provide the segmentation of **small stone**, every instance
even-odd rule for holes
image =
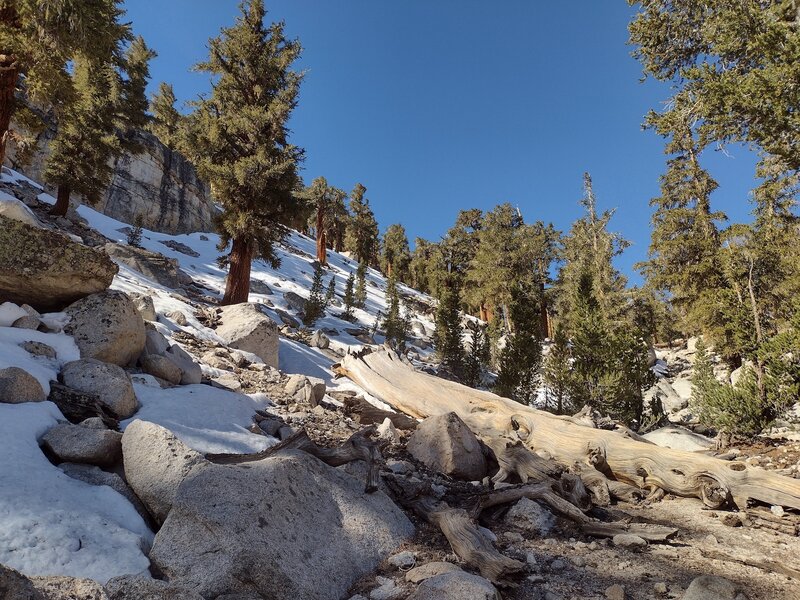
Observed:
[[[537,560],[536,555],[532,552],[529,551],[525,553],[526,563],[531,566],[533,566],[537,565]]]
[[[478,526],[479,532],[488,540],[493,543],[497,542],[497,536],[490,530],[484,527]]]
[[[405,551],[395,554],[388,558],[387,562],[396,568],[402,570],[407,570],[413,568],[416,563],[416,557],[414,553],[410,551]]]
[[[546,581],[545,577],[544,577],[540,575],[531,575],[527,577],[527,581],[528,581],[532,583],[543,583]]]
[[[394,600],[401,597],[405,594],[404,590],[400,587],[391,579],[380,577],[375,578],[381,585],[370,592],[369,600]]]
[[[387,461],[386,464],[387,468],[395,474],[404,474],[409,473],[414,471],[414,467],[410,462],[403,460],[396,460],[392,459]]]
[[[625,600],[625,592],[623,586],[618,584],[614,584],[605,590],[605,595],[608,600]]]
[[[588,549],[592,551],[596,551],[600,547],[598,543],[594,541],[593,541],[588,545]]]
[[[577,556],[572,558],[572,563],[577,567],[583,567],[586,565],[586,561],[583,557],[579,556]]]
[[[721,523],[729,527],[739,527],[743,525],[742,517],[736,513],[723,513],[720,517]]]
[[[51,359],[56,358],[57,354],[55,350],[50,346],[41,342],[31,341],[27,341],[20,344],[20,347],[33,356],[40,356]]]
[[[446,562],[431,562],[411,569],[406,573],[405,578],[408,583],[419,583],[427,579],[446,573],[462,571],[457,565]]]
[[[708,534],[704,539],[704,541],[708,544],[715,545],[719,543],[717,538],[712,534]]]
[[[635,550],[643,548],[647,546],[647,542],[642,538],[633,534],[624,533],[622,534],[618,534],[613,537],[613,544],[616,546]]]
[[[509,531],[504,533],[504,536],[507,541],[514,543],[519,543],[524,541],[524,537],[520,533],[516,532]]]
[[[186,317],[184,313],[176,310],[165,314],[165,316],[173,321],[180,326],[187,326],[188,322]]]
[[[122,451],[121,444],[122,434],[114,431],[93,429],[71,424],[59,424],[49,430],[42,438],[43,445],[62,462],[82,463],[103,466],[112,466],[122,458]]]
[[[783,517],[784,515],[784,510],[781,506],[777,505],[772,505],[774,506],[771,506],[770,510],[772,514],[778,517]]]
[[[21,317],[12,323],[12,327],[17,328],[34,330],[38,329],[41,323],[39,319],[35,317],[29,315],[27,316]]]
[[[39,402],[45,400],[46,396],[42,387],[38,380],[26,371],[18,367],[9,367],[4,369],[0,369],[0,402],[7,403],[12,403]]]
[[[556,571],[561,571],[567,568],[567,563],[560,559],[555,559],[549,565],[551,570]]]
[[[654,591],[656,594],[663,595],[667,594],[668,590],[666,583],[662,582],[658,582],[654,584]]]

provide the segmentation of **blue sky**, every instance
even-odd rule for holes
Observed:
[[[641,130],[642,117],[669,97],[668,86],[649,81],[641,84],[641,66],[630,56],[626,27],[634,10],[623,0],[576,0],[572,2],[445,0],[267,0],[268,20],[284,20],[290,36],[299,38],[305,50],[298,66],[308,71],[291,124],[293,142],[307,150],[302,176],[308,182],[322,174],[332,184],[349,191],[358,180],[364,184],[382,229],[394,222],[403,223],[411,240],[418,235],[436,241],[452,223],[459,209],[476,207],[486,210],[503,201],[518,205],[527,221],[551,221],[564,232],[579,214],[583,171],[591,172],[600,207],[618,209],[611,225],[633,243],[617,263],[635,284],[641,280],[631,266],[646,257],[649,240],[650,198],[658,194],[658,178],[664,168],[663,142],[655,133]],[[236,0],[125,0],[125,7],[134,27],[159,54],[151,66],[153,90],[162,79],[173,84],[179,100],[188,100],[209,89],[208,77],[188,70],[207,54],[207,40],[239,14]],[[748,219],[755,158],[744,148],[704,152],[703,163],[721,184],[711,201],[734,221]]]

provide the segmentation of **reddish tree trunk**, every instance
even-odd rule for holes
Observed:
[[[59,185],[57,189],[57,199],[56,204],[51,208],[50,214],[56,216],[65,216],[69,207],[69,203],[71,192],[70,186],[63,185]]]
[[[247,302],[249,296],[251,265],[254,249],[253,241],[246,238],[234,238],[229,258],[229,271],[226,283],[226,290],[221,305],[229,305]]]
[[[6,147],[9,136],[10,121],[15,107],[15,93],[19,73],[16,64],[16,57],[10,53],[10,48],[0,48],[0,166],[5,162],[6,154]],[[18,28],[19,24],[17,11],[13,2],[3,2],[0,8],[0,22],[4,27]]]
[[[324,224],[324,208],[321,201],[318,206],[316,225],[316,249],[317,259],[321,265],[327,265],[327,255],[326,234]]]

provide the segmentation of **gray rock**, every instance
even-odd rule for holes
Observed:
[[[184,313],[178,310],[165,313],[165,317],[170,319],[180,326],[188,326],[188,321]]]
[[[61,375],[64,384],[70,388],[79,392],[96,396],[100,402],[121,418],[126,418],[132,416],[138,408],[139,404],[134,392],[130,377],[123,369],[116,365],[89,358],[71,362],[64,365]]]
[[[139,361],[143,371],[167,382],[174,385],[180,384],[182,376],[181,368],[169,357],[161,355],[149,354],[146,353],[141,356]]]
[[[22,348],[33,356],[41,356],[47,358],[56,358],[57,354],[55,350],[50,346],[41,342],[31,341],[26,341],[19,344],[21,348]]]
[[[92,358],[122,366],[132,363],[141,353],[145,344],[145,329],[143,320],[132,301],[123,291],[107,291],[84,298],[70,305],[65,311],[70,317],[70,321],[65,328],[65,333],[73,336],[83,358]]]
[[[162,523],[169,513],[179,486],[186,477],[206,464],[202,456],[187,446],[168,430],[158,425],[146,421],[136,420],[127,426],[122,438],[122,449],[125,475],[128,483],[158,523]]]
[[[319,330],[316,330],[312,336],[310,342],[311,346],[322,349],[327,349],[330,345],[330,340],[326,334]]]
[[[177,365],[181,372],[180,385],[200,384],[202,381],[202,370],[199,364],[195,362],[189,354],[176,344],[172,344],[167,351],[166,355],[171,361]]]
[[[244,598],[281,599],[289,597],[307,600],[339,600],[359,577],[372,571],[382,559],[413,534],[414,528],[403,513],[383,493],[363,494],[363,483],[302,452],[287,451],[276,456],[238,466],[210,465],[184,481],[179,490],[172,509],[157,536],[150,554],[151,561],[171,582],[189,587],[206,597],[217,597],[223,594]]]
[[[297,313],[304,313],[305,307],[306,299],[294,292],[288,291],[289,292],[284,292],[283,296],[287,303],[290,309],[291,309]]]
[[[175,240],[161,240],[160,243],[169,248],[175,251],[194,258],[200,257],[200,254],[187,245],[182,243]]]
[[[20,573],[10,568],[0,565],[0,598],[11,600],[48,600],[42,593],[37,590],[29,579]]]
[[[688,406],[688,399],[681,397],[675,390],[670,383],[665,380],[659,380],[656,385],[661,393],[661,402],[663,410],[667,414],[681,410]]]
[[[106,584],[105,589],[109,600],[203,600],[202,596],[187,588],[163,581],[140,575],[125,575],[110,579]]]
[[[117,263],[123,264],[140,273],[149,279],[163,286],[174,289],[191,283],[191,277],[180,269],[178,261],[156,252],[123,244],[107,243],[104,247],[105,252]]]
[[[646,540],[634,534],[626,533],[621,533],[612,537],[613,545],[634,550],[643,548],[647,546]]]
[[[555,518],[551,512],[543,507],[535,501],[527,498],[522,498],[509,510],[504,519],[506,523],[517,527],[533,534],[541,536],[545,535],[551,531],[555,523]]]
[[[407,449],[414,457],[430,468],[455,478],[481,481],[486,474],[487,465],[480,443],[475,435],[454,412],[448,414],[429,417],[420,423],[415,431],[408,440]]]
[[[400,587],[391,579],[378,576],[380,577],[376,577],[376,582],[379,583],[379,587],[375,588],[370,592],[369,599],[372,600],[396,600],[405,595],[405,590],[401,587]]]
[[[168,350],[170,345],[168,340],[158,331],[151,325],[146,325],[146,338],[144,350],[149,354],[156,355],[162,355]]]
[[[115,490],[129,501],[144,519],[149,519],[148,513],[146,508],[131,489],[120,476],[115,473],[104,471],[97,466],[75,463],[63,463],[58,466],[65,474],[74,479],[82,481],[91,485],[105,485]]]
[[[19,304],[27,303],[41,310],[60,310],[70,303],[108,288],[118,268],[105,254],[73,241],[67,236],[0,216],[0,298]]]
[[[16,320],[12,323],[12,327],[24,329],[37,330],[41,324],[39,318],[33,316],[27,315]]]
[[[391,556],[387,559],[387,563],[398,569],[405,570],[412,568],[416,562],[416,554],[410,551],[404,551]]]
[[[147,321],[153,322],[157,321],[157,317],[153,301],[152,296],[140,293],[130,293],[129,295],[132,301],[144,320]]]
[[[108,428],[100,417],[92,417],[85,419],[78,424],[82,427],[86,427],[92,429],[98,429],[103,430]]]
[[[501,596],[491,582],[481,577],[461,571],[448,572],[424,580],[407,600],[500,600]]]
[[[735,583],[721,577],[709,575],[704,575],[694,579],[689,586],[682,600],[747,600],[746,596]]]
[[[411,583],[419,583],[425,580],[439,575],[461,571],[460,567],[454,564],[446,562],[432,562],[413,568],[406,573],[405,580]]]
[[[14,404],[18,403],[43,401],[46,397],[42,386],[37,379],[24,370],[18,367],[9,367],[4,369],[0,369],[0,402]]]
[[[243,303],[222,307],[221,324],[217,327],[216,332],[230,347],[253,353],[271,367],[278,368],[279,333],[277,324],[261,312],[258,305],[250,303]]]
[[[258,279],[251,278],[250,283],[250,292],[258,294],[271,295],[272,291],[266,283]]]
[[[56,425],[45,433],[42,439],[42,444],[62,462],[81,463],[104,466],[112,466],[120,460],[122,451],[121,442],[122,434],[114,431],[93,429],[67,423]]]
[[[89,579],[82,579],[65,576],[33,576],[31,581],[37,590],[48,600],[109,600],[102,586],[96,581]]]
[[[626,596],[625,594],[624,587],[618,584],[614,584],[606,589],[604,593],[605,597],[609,600],[625,600]]]

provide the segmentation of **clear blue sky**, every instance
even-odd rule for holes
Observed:
[[[640,280],[631,266],[646,257],[649,240],[650,198],[658,193],[658,178],[664,168],[663,142],[654,132],[640,130],[647,109],[660,106],[670,90],[654,82],[641,83],[641,67],[630,55],[626,28],[633,11],[624,0],[577,0],[569,2],[446,0],[266,0],[269,20],[285,20],[289,35],[300,39],[305,50],[298,66],[308,71],[291,124],[293,142],[307,150],[303,173],[306,183],[321,175],[348,192],[358,180],[366,186],[382,231],[393,222],[403,223],[412,242],[417,235],[436,241],[452,223],[459,208],[488,209],[506,200],[520,207],[527,221],[551,221],[564,232],[579,214],[583,171],[591,172],[600,207],[618,209],[612,226],[633,243],[617,264],[637,284]],[[188,70],[207,55],[207,40],[239,14],[236,0],[125,0],[125,6],[135,29],[159,54],[151,66],[151,90],[162,80],[172,83],[181,102],[209,89],[208,77]],[[734,220],[748,219],[755,158],[743,148],[730,148],[727,154],[708,150],[702,159],[721,185],[711,201]]]

